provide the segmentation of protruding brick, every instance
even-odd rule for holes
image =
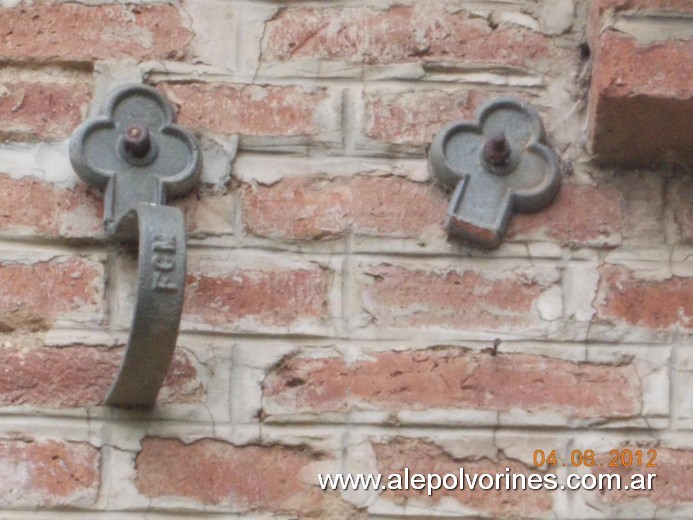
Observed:
[[[87,5],[78,3],[58,2],[43,2],[32,5],[24,4],[11,8],[3,8],[0,18],[0,59],[9,60],[77,62],[124,58],[135,59],[179,59],[184,56],[186,46],[194,35],[186,27],[177,8],[169,4],[144,5],[132,4]]]
[[[627,164],[648,164],[652,163],[689,162],[693,160],[693,132],[690,122],[693,118],[693,84],[690,80],[693,75],[693,41],[662,41],[642,44],[630,37],[616,31],[606,31],[598,38],[590,96],[590,130],[593,153],[600,162]]]
[[[24,405],[66,408],[102,405],[118,370],[123,353],[123,348],[112,349],[78,345],[63,347],[41,347],[25,348],[10,346],[0,348],[0,364],[4,367],[0,374],[0,406],[20,406]],[[186,352],[177,348],[161,393],[158,403],[181,403],[198,401],[203,389],[193,361]]]
[[[328,317],[328,293],[331,282],[331,271],[318,267],[299,267],[293,268],[283,265],[270,266],[230,265],[227,270],[222,266],[218,266],[211,273],[206,266],[193,263],[189,269],[183,319],[219,327],[240,326],[247,322],[260,327],[286,327],[304,320],[322,320]]]
[[[93,505],[97,498],[100,480],[99,473],[100,455],[99,450],[86,443],[73,443],[54,440],[30,441],[0,440],[0,494],[5,505],[38,507],[53,506],[64,506],[83,507]]]
[[[485,20],[479,17],[473,17],[461,10],[447,11],[438,4],[418,4],[413,6],[396,5],[382,9],[367,7],[288,8],[281,11],[267,23],[261,62],[284,62],[303,59],[338,60],[356,64],[376,65],[400,63],[443,62],[454,65],[487,65],[545,69],[548,61],[560,54],[550,39],[540,33],[508,24],[496,30]]]
[[[479,270],[414,268],[385,264],[364,266],[363,275],[362,299],[365,312],[382,327],[412,328],[431,327],[472,330],[518,331],[539,326],[541,322],[540,316],[534,312],[537,301],[545,290],[555,286],[558,281],[558,273],[543,273],[512,269],[488,271]]]
[[[409,471],[409,475],[416,473],[427,475],[433,473],[443,476],[447,474],[460,475],[460,467],[469,476],[486,473],[490,475],[520,473],[527,475],[537,472],[535,468],[531,468],[518,461],[501,456],[494,459],[477,455],[463,459],[451,455],[433,443],[417,439],[397,438],[388,442],[380,443],[373,446],[377,459],[378,472],[385,474],[404,474],[406,467]],[[506,517],[534,517],[541,516],[552,508],[551,492],[545,489],[533,490],[528,488],[524,490],[484,490],[478,487],[471,491],[466,482],[464,489],[447,490],[442,487],[428,496],[426,490],[411,489],[399,491],[386,491],[381,495],[399,504],[404,504],[413,499],[424,502],[435,504],[444,499],[452,499],[467,507],[490,515],[495,518]]]
[[[652,480],[652,490],[615,489],[602,491],[597,495],[602,499],[611,503],[620,503],[640,500],[653,501],[657,506],[664,507],[673,506],[677,504],[693,502],[693,450],[675,449],[658,447],[625,445],[613,447],[620,450],[630,449],[633,453],[637,450],[642,450],[643,467],[638,464],[637,458],[633,458],[633,464],[629,467],[622,465],[615,467],[608,466],[615,457],[607,453],[599,454],[597,458],[598,472],[594,467],[592,473],[620,474],[622,484],[630,485],[632,474],[657,474]],[[648,452],[651,448],[657,453],[654,459],[655,467],[646,467],[653,454]]]
[[[37,83],[16,81],[0,83],[0,117],[3,123],[0,129],[0,138],[7,140],[20,141],[62,139],[68,137],[82,120],[82,115],[91,101],[91,86],[81,83]]]
[[[432,186],[394,177],[355,176],[348,178],[331,179],[321,178],[286,178],[271,186],[254,185],[245,187],[244,196],[244,221],[248,230],[255,235],[273,239],[312,240],[341,237],[350,230],[361,235],[401,237],[416,237],[428,228],[436,227],[441,228],[447,203],[444,191]]]
[[[505,354],[475,353],[466,349],[440,347],[421,351],[371,352],[366,359],[347,364],[342,357],[323,357],[317,358],[293,357],[284,359],[265,380],[263,386],[263,412],[268,413],[287,413],[348,412],[374,408],[387,411],[424,410],[435,408],[470,408],[499,411],[526,410],[534,412],[550,411],[573,417],[626,417],[637,413],[641,409],[639,376],[631,364],[614,366],[606,364],[579,363],[526,354]]]
[[[599,187],[571,185],[564,184],[550,206],[537,213],[515,213],[511,219],[508,231],[508,238],[515,240],[543,240],[558,241],[564,244],[584,246],[612,246],[620,243],[622,228],[621,197],[618,191],[612,187],[604,186]]]
[[[326,121],[319,115],[325,111],[330,112],[328,105],[332,102],[326,89],[321,87],[311,90],[293,86],[274,86],[227,84],[186,83],[162,83],[157,86],[179,107],[178,122],[183,126],[225,134],[239,134],[253,136],[312,136],[333,129],[335,121]],[[333,117],[336,121],[337,115],[336,111]]]
[[[227,505],[238,511],[263,511],[292,514],[315,514],[320,511],[324,494],[316,487],[305,485],[302,475],[312,463],[320,461],[323,456],[304,446],[292,447],[277,445],[256,445],[238,446],[215,440],[203,439],[187,445],[179,440],[149,437],[142,440],[142,449],[136,460],[136,485],[141,494],[151,497],[167,497],[176,496],[190,498],[206,504],[218,504]]]
[[[0,232],[8,232],[12,234],[33,234],[66,237],[92,237],[103,229],[102,217],[103,203],[98,197],[88,191],[85,183],[79,183],[74,190],[56,188],[52,185],[33,178],[14,179],[0,173]]]
[[[606,265],[600,268],[600,279],[597,306],[597,319],[613,321],[651,329],[667,329],[678,328],[689,330],[693,328],[693,279],[674,276],[661,280],[643,279],[626,267],[614,265]]]
[[[0,286],[3,290],[0,300],[0,330],[5,332],[17,329],[41,329],[49,327],[53,320],[62,316],[81,314],[80,318],[88,318],[101,313],[103,306],[104,282],[104,269],[102,264],[85,258],[75,257],[56,257],[50,260],[28,264],[9,262],[0,262]]]

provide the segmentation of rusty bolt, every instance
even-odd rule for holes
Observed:
[[[149,131],[147,127],[140,125],[132,125],[125,130],[123,137],[123,141],[125,150],[134,157],[139,158],[145,157],[149,152],[151,148],[151,139]]]
[[[504,166],[510,156],[511,150],[509,144],[503,131],[497,131],[485,142],[483,151],[485,160],[490,164],[494,166]]]

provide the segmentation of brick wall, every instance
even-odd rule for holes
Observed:
[[[175,2],[6,2],[0,10],[0,483],[0,517],[10,519],[298,517],[324,519],[393,518],[693,518],[693,404],[687,378],[693,373],[693,235],[691,3],[687,0],[348,1],[194,0]],[[190,239],[186,299],[178,348],[155,410],[130,412],[102,406],[120,361],[131,317],[136,258],[109,243],[102,228],[103,198],[76,178],[67,159],[67,138],[114,85],[141,80],[162,90],[176,106],[179,122],[193,130],[202,143],[205,165],[200,189],[175,203],[185,212]],[[563,185],[553,205],[538,214],[514,216],[502,247],[489,253],[447,240],[441,223],[450,197],[428,173],[425,151],[441,126],[502,94],[534,104],[545,120],[549,142],[561,158]],[[555,449],[564,462],[574,449],[594,450],[600,458],[621,447],[659,450],[654,492],[535,491],[515,492],[320,492],[318,472],[416,472],[531,472],[533,451]]]

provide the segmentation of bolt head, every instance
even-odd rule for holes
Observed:
[[[151,149],[151,137],[147,127],[140,125],[132,125],[126,129],[123,135],[123,143],[126,152],[137,158],[142,158],[146,156]]]
[[[511,148],[503,131],[497,131],[485,142],[483,151],[485,160],[490,164],[497,167],[504,166],[507,162],[511,153]]]

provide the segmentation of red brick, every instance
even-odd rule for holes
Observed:
[[[4,92],[0,97],[0,117],[3,123],[0,133],[1,139],[18,141],[62,139],[68,137],[82,120],[82,113],[91,101],[91,86],[80,83],[68,84],[18,82],[4,82],[0,87]]]
[[[684,175],[670,180],[667,186],[671,209],[681,237],[681,241],[685,243],[693,243],[693,206],[690,202],[693,196],[693,178],[689,175]]]
[[[118,370],[124,348],[102,348],[91,346],[75,345],[67,347],[44,347],[24,348],[12,346],[0,348],[0,364],[4,367],[0,374],[0,406],[16,406],[25,405],[67,408],[93,406],[102,404]],[[175,403],[197,402],[203,390],[195,367],[189,355],[178,348],[161,392],[160,403]]]
[[[409,475],[434,473],[440,475],[451,474],[459,476],[462,467],[466,474],[506,474],[505,468],[510,468],[510,473],[535,474],[537,469],[528,467],[518,461],[499,456],[495,461],[487,457],[473,456],[464,459],[451,455],[433,443],[417,439],[396,438],[386,443],[374,444],[379,473],[404,475],[405,468],[409,468]],[[483,490],[479,488],[470,491],[466,484],[463,490],[446,490],[442,487],[428,497],[426,489],[420,490],[411,489],[399,491],[389,490],[384,492],[382,496],[400,504],[404,504],[413,499],[431,503],[438,503],[444,498],[453,499],[466,506],[496,517],[535,517],[552,509],[551,491],[543,489],[539,490]]]
[[[189,271],[185,296],[184,319],[205,323],[214,326],[237,325],[247,318],[267,326],[285,327],[307,318],[326,318],[328,307],[328,293],[331,281],[329,271],[319,268],[256,268],[249,266],[236,266],[223,275],[213,274],[192,267]]]
[[[693,75],[693,41],[675,41],[641,44],[629,37],[614,31],[606,31],[598,39],[590,96],[590,128],[593,152],[600,162],[626,164],[645,164],[676,161],[683,162],[693,160],[693,131],[689,122],[693,119],[693,84],[690,80]]]
[[[101,310],[103,305],[103,296],[104,270],[102,264],[82,258],[72,257],[57,257],[50,260],[27,264],[5,262],[0,264],[0,287],[4,288],[0,301],[0,330],[28,329],[35,330],[49,327],[54,319],[65,313],[81,313],[92,314]]]
[[[420,351],[386,352],[368,353],[368,360],[346,363],[342,357],[317,358],[292,357],[283,360],[263,382],[263,406],[278,413],[350,412],[355,409],[381,409],[389,411],[412,410],[426,410],[432,408],[469,408],[502,411],[520,409],[534,412],[549,411],[580,417],[599,417],[630,416],[639,413],[641,391],[638,375],[632,365],[613,366],[604,364],[578,363],[533,355],[474,353],[466,349],[441,347]]]
[[[626,267],[612,265],[606,265],[600,268],[599,298],[597,308],[598,319],[615,321],[652,329],[667,329],[677,327],[689,330],[693,328],[693,279],[673,276],[661,281],[654,281],[641,279]]]
[[[257,136],[313,136],[325,129],[316,119],[316,113],[329,98],[325,88],[318,88],[312,91],[292,86],[266,86],[256,85],[189,83],[179,84],[164,84],[157,85],[179,108],[178,123],[187,127],[226,134],[239,134]]]
[[[87,190],[85,183],[79,183],[74,190],[60,189],[34,178],[13,179],[0,173],[0,230],[23,233],[29,232],[54,237],[77,237],[92,236],[101,231],[103,227],[103,202]]]
[[[374,140],[396,145],[423,145],[431,142],[432,138],[443,126],[456,119],[471,119],[477,107],[486,99],[494,96],[490,94],[484,97],[474,92],[457,91],[452,93],[437,90],[425,90],[399,93],[366,92],[364,96],[365,112],[365,135]]]
[[[621,195],[615,188],[607,186],[580,186],[564,184],[550,206],[537,213],[526,214],[520,213],[514,214],[510,222],[507,235],[509,239],[520,240],[551,240],[570,245],[589,246],[611,245],[620,242],[620,236],[623,229],[621,203]]]
[[[365,309],[380,326],[407,327],[443,326],[448,328],[504,330],[521,329],[538,325],[541,320],[531,312],[537,299],[547,287],[546,283],[532,276],[510,270],[487,272],[471,270],[437,270],[415,269],[385,264],[366,266],[364,273],[369,279],[361,291]]]
[[[298,513],[307,514],[319,512],[324,494],[316,487],[305,485],[300,474],[312,463],[320,461],[323,456],[304,446],[290,447],[279,445],[262,446],[258,445],[238,446],[212,439],[203,439],[188,445],[176,439],[149,438],[142,440],[142,449],[136,459],[136,484],[139,491],[148,497],[162,497],[177,496],[190,498],[206,504],[224,504],[242,511],[268,511],[276,513]]]
[[[462,11],[447,12],[436,4],[422,4],[415,6],[394,6],[384,9],[364,7],[352,8],[331,7],[323,8],[286,8],[267,23],[265,45],[260,61],[287,61],[303,58],[316,58],[322,60],[345,60],[351,63],[371,65],[416,62],[441,62],[466,66],[475,65],[502,65],[516,67],[543,67],[545,61],[557,56],[559,52],[549,38],[539,33],[506,24],[497,29],[491,28],[486,20],[468,15]]]
[[[629,449],[634,452],[638,449],[642,450],[643,466],[637,465],[637,458],[631,466],[608,467],[614,456],[607,453],[600,454],[596,459],[598,464],[602,464],[598,471],[593,469],[593,473],[607,473],[620,475],[622,484],[630,484],[631,476],[636,473],[645,474],[656,474],[652,481],[652,491],[625,489],[615,490],[606,490],[600,493],[603,500],[613,503],[619,503],[645,499],[650,500],[660,507],[666,507],[687,502],[693,502],[693,451],[657,447],[621,446],[613,447],[620,450]],[[654,461],[656,467],[643,467],[650,459],[648,449],[655,449],[656,457]]]
[[[355,176],[348,178],[331,179],[310,177],[286,178],[271,186],[254,185],[245,187],[244,195],[244,220],[247,230],[255,235],[274,239],[307,240],[341,237],[351,230],[357,234],[364,235],[398,237],[416,237],[429,227],[442,227],[447,201],[443,191],[428,185],[394,177]]]
[[[99,476],[100,451],[86,443],[71,443],[53,440],[29,441],[0,440],[0,473],[4,476],[0,481],[0,493],[3,497],[3,504],[13,503],[38,506],[85,506],[94,504],[96,500],[100,481]]]
[[[184,55],[186,46],[194,35],[186,26],[176,7],[166,4],[148,6],[129,4],[87,5],[76,3],[41,2],[34,5],[23,4],[12,8],[4,8],[0,17],[0,59],[11,60],[76,62],[123,58],[138,59],[181,59]]]

